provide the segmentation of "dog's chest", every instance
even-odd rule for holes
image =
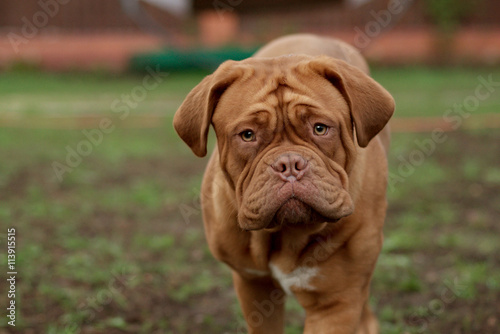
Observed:
[[[259,258],[263,260],[255,269],[246,268],[245,273],[255,277],[267,277],[271,276],[281,287],[283,291],[290,295],[294,292],[303,291],[312,291],[316,290],[315,284],[319,283],[318,279],[322,277],[320,262],[315,258],[323,254],[315,248],[310,248],[309,253],[304,253],[304,250],[310,246],[310,238],[307,233],[298,233],[303,230],[292,229],[271,235],[254,237],[251,249],[261,251],[253,254],[253,258]],[[306,254],[306,260],[302,261],[297,266],[298,258],[302,255]]]
[[[299,289],[303,290],[314,291],[314,287],[312,284],[312,280],[319,275],[319,267],[300,266],[288,273],[283,272],[277,264],[270,263],[269,268],[270,268],[272,277],[278,282],[284,291],[288,294],[292,294],[292,289]]]
[[[314,291],[315,288],[312,282],[314,279],[320,276],[319,267],[305,266],[300,266],[288,272],[282,270],[279,265],[270,262],[269,267],[270,271],[265,271],[248,268],[244,269],[245,273],[255,277],[262,277],[271,276],[281,286],[285,293],[291,295],[293,290],[298,290]]]

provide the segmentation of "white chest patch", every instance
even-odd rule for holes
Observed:
[[[256,276],[262,277],[265,276],[269,276],[269,272],[254,269],[248,268],[243,269],[249,274]]]
[[[287,274],[283,273],[277,266],[271,263],[269,266],[271,270],[272,276],[278,281],[285,292],[290,295],[291,293],[291,287],[300,288],[307,290],[314,290],[314,287],[310,284],[310,280],[316,276],[319,272],[319,268],[315,267],[298,267],[291,272]]]

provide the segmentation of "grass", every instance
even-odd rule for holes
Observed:
[[[138,75],[117,76],[102,74],[83,74],[73,75],[24,72],[3,72],[0,82],[0,109],[2,113],[31,114],[96,114],[111,113],[111,105],[115,99],[121,99],[123,94],[131,94],[134,88],[143,85],[142,81],[146,75]],[[487,79],[491,76],[493,82],[500,83],[500,68],[488,68],[478,69],[468,68],[436,69],[413,67],[408,68],[374,68],[372,76],[392,93],[397,99],[397,116],[402,117],[429,116],[440,117],[455,103],[463,103],[466,97],[475,94],[476,87],[481,84],[480,77]],[[137,112],[173,113],[190,89],[196,85],[206,73],[192,72],[187,74],[177,73],[165,73],[158,87],[148,92],[147,97],[132,111]],[[494,94],[482,101],[477,109],[472,113],[496,113],[500,106],[499,94]],[[56,91],[58,98],[53,98]]]
[[[15,332],[75,333],[81,330],[87,333],[234,333],[244,324],[232,286],[229,269],[212,258],[204,240],[198,197],[199,186],[206,160],[194,157],[170,127],[173,114],[185,95],[202,77],[201,73],[170,75],[130,112],[163,114],[165,123],[150,129],[117,128],[104,136],[101,143],[59,182],[52,165],[53,161],[65,162],[69,147],[75,148],[85,137],[81,130],[64,130],[0,128],[0,243],[5,250],[5,230],[13,225],[17,230],[17,300],[20,307]],[[385,243],[372,283],[372,303],[381,323],[381,333],[495,333],[500,317],[500,229],[498,224],[500,196],[500,158],[498,154],[499,130],[459,131],[453,133],[407,175],[388,190],[389,208],[385,231]],[[96,114],[113,117],[110,104],[142,84],[143,76],[68,75],[37,73],[4,73],[0,79],[0,117],[6,113],[24,116],[60,114]],[[390,90],[398,104],[397,116],[442,116],[445,110],[474,92],[478,75],[500,78],[500,69],[374,69],[374,77]],[[401,167],[431,134],[393,134],[390,172],[397,175]],[[287,302],[287,333],[301,333],[303,313],[295,301]],[[500,94],[494,94],[474,112],[487,113],[500,111]],[[12,333],[3,315],[0,319],[0,333]],[[0,254],[0,268],[6,268],[6,256],[3,250]],[[6,296],[6,285],[1,284],[0,295]]]
[[[452,109],[455,103],[463,104],[465,99],[476,94],[476,88],[484,82],[480,78],[488,79],[490,75],[498,91],[500,83],[500,68],[486,68],[482,69],[466,68],[449,68],[437,69],[414,67],[416,68],[407,68],[377,69],[373,70],[372,76],[396,97],[397,107],[397,117],[414,117],[418,116],[435,117],[442,117],[448,109]],[[472,111],[472,115],[487,113],[497,113],[500,105],[500,98],[493,92],[489,97],[481,101],[478,107]],[[481,89],[480,93],[486,93],[485,89]]]

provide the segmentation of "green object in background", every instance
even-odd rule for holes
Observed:
[[[227,60],[243,60],[253,55],[257,48],[252,49],[230,48],[224,48],[222,49],[214,49],[166,50],[150,53],[138,54],[131,58],[130,65],[131,70],[136,71],[143,71],[148,67],[152,67],[156,69],[159,65],[159,70],[164,71],[205,70],[213,71],[218,65]]]

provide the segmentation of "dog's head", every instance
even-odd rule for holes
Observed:
[[[342,61],[324,56],[315,57],[303,56],[285,56],[276,58],[252,58],[238,62],[226,61],[213,74],[208,76],[190,92],[174,116],[174,127],[180,136],[198,157],[206,155],[207,136],[211,123],[215,129],[221,168],[234,191],[238,205],[238,221],[242,229],[249,230],[268,228],[278,228],[284,224],[304,224],[336,221],[351,214],[354,210],[353,201],[348,191],[348,175],[356,155],[356,145],[366,147],[372,138],[383,129],[394,111],[394,101],[389,93],[362,71]]]

